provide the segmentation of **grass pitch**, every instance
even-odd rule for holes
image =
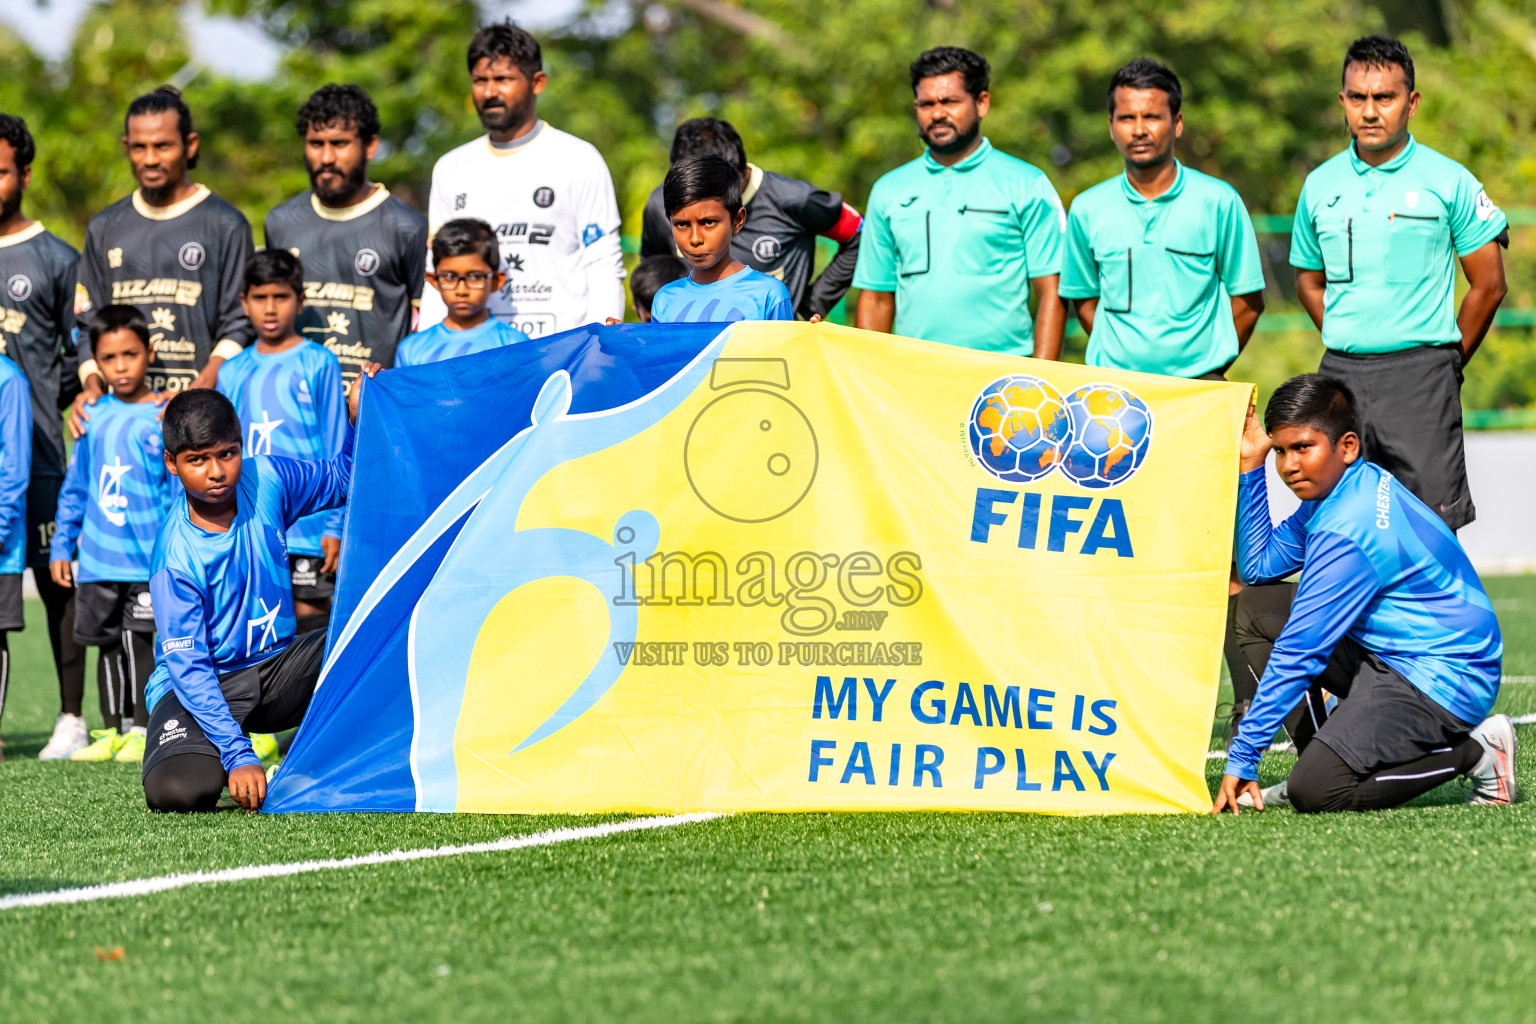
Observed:
[[[554,846],[194,888],[138,898],[0,912],[0,1006],[8,1020],[77,1021],[125,1014],[138,1021],[499,1021],[1063,1020],[1086,1021],[1531,1020],[1536,1004],[1536,800],[1505,808],[1466,808],[1450,785],[1394,812],[1306,818],[1281,810],[1215,821],[1196,816],[1078,818],[951,814],[751,815]],[[489,840],[593,819],[390,815],[252,817],[235,810],[202,817],[153,816],[144,810],[136,766],[35,762],[56,711],[56,688],[40,628],[12,639],[15,670],[0,771],[0,895],[189,871]],[[1536,576],[1487,580],[1505,632],[1507,676],[1499,707],[1513,714],[1536,713]],[[1536,730],[1522,727],[1521,785],[1536,788]],[[1290,758],[1271,754],[1263,764],[1266,784],[1288,771]]]

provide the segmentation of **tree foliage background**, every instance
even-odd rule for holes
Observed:
[[[1470,166],[1505,208],[1536,203],[1536,0],[1294,0],[1286,4],[1197,0],[1174,6],[1154,0],[841,0],[593,0],[569,25],[540,35],[551,83],[539,107],[546,120],[593,142],[610,163],[628,231],[637,231],[643,199],[665,171],[670,134],[678,122],[701,113],[724,117],[739,127],[753,162],[833,188],[861,206],[876,177],[921,152],[911,121],[907,64],[929,45],[960,44],[984,54],[992,64],[993,111],[985,127],[994,144],[1045,169],[1065,200],[1121,168],[1107,132],[1103,91],[1116,66],[1142,53],[1170,62],[1184,82],[1186,126],[1180,158],[1235,185],[1254,213],[1288,213],[1307,172],[1347,142],[1336,98],[1344,49],[1358,35],[1387,30],[1403,36],[1414,52],[1424,100],[1414,128],[1418,138]],[[309,91],[328,81],[353,81],[370,91],[382,113],[384,144],[373,175],[420,207],[439,155],[480,132],[469,100],[464,48],[483,15],[474,0],[204,0],[209,12],[254,19],[284,49],[280,67],[270,82],[238,82],[192,63],[178,0],[114,0],[96,3],[81,21],[62,62],[44,62],[11,32],[0,27],[0,109],[25,115],[39,143],[29,209],[77,244],[91,214],[133,187],[117,138],[128,99],[165,81],[182,81],[204,143],[197,177],[242,208],[257,231],[268,207],[307,186],[292,116]],[[1536,344],[1529,331],[1503,328],[1469,370],[1466,398],[1471,407],[1536,406]],[[1263,381],[1316,365],[1315,332],[1259,335],[1238,370]],[[1536,307],[1536,226],[1516,231],[1506,308]],[[1272,312],[1295,311],[1282,234],[1265,238]]]

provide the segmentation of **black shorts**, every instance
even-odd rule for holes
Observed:
[[[24,629],[24,620],[21,572],[10,574],[0,574],[0,631],[18,631]]]
[[[221,690],[236,723],[247,733],[272,733],[299,726],[318,682],[325,649],[325,630],[319,629],[295,637],[281,653],[256,665],[218,677]],[[151,712],[143,768],[144,774],[164,758],[181,754],[202,754],[219,758],[218,748],[207,738],[193,716],[185,709],[174,690],[163,697]]]
[[[74,640],[78,645],[100,647],[121,643],[123,630],[152,634],[156,631],[148,582],[114,582],[94,581],[75,584],[75,603]]]
[[[1362,429],[1364,456],[1384,468],[1441,517],[1453,531],[1473,522],[1476,514],[1466,475],[1460,393],[1463,376],[1459,347],[1450,345],[1429,347],[1421,346],[1391,353],[1358,355],[1329,351],[1322,358],[1318,371],[1346,382],[1357,398]]]
[[[1316,732],[1315,740],[1329,747],[1356,773],[1370,774],[1387,767],[1409,763],[1461,741],[1475,725],[1460,720],[1376,656],[1347,637],[1340,642],[1329,662],[1328,680],[1323,683],[1341,699]],[[1338,669],[1348,672],[1348,681],[1340,686]]]
[[[55,521],[57,500],[62,487],[62,478],[47,476],[32,476],[29,481],[26,498],[26,565],[45,574],[50,563],[51,540],[55,531]]]
[[[322,557],[289,554],[292,593],[295,599],[311,601],[328,599],[333,596],[336,578],[334,573],[323,573],[319,571],[324,561]]]

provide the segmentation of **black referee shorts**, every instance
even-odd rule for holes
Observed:
[[[325,647],[325,629],[317,629],[296,637],[281,653],[255,666],[219,676],[220,689],[238,726],[246,733],[270,733],[298,727],[308,707],[319,678]],[[165,758],[183,754],[204,754],[217,759],[220,753],[173,691],[165,695],[151,712],[143,770],[144,777]]]
[[[1365,457],[1388,471],[1446,522],[1453,532],[1474,521],[1476,514],[1466,475],[1460,394],[1463,375],[1460,351],[1456,345],[1416,347],[1383,354],[1348,354],[1329,350],[1322,358],[1318,371],[1346,382],[1356,397],[1363,429],[1362,440]]]

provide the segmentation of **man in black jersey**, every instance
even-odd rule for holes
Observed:
[[[418,306],[423,286],[427,249],[428,223],[426,217],[368,178],[368,163],[378,150],[380,125],[377,109],[366,93],[355,85],[327,84],[313,94],[299,110],[297,123],[312,188],[271,209],[264,222],[267,247],[288,249],[301,260],[306,277],[304,303],[297,327],[307,339],[323,343],[340,360],[345,384],[350,390],[362,364],[372,361],[391,368],[397,343],[413,330],[413,307]]]
[[[46,568],[55,508],[67,464],[61,414],[76,390],[73,304],[77,255],[73,248],[22,213],[23,192],[30,184],[35,144],[22,118],[0,114],[0,289],[0,351],[14,362],[29,382],[34,425],[30,480],[26,505],[27,565],[33,568],[37,586],[45,605],[51,644],[60,683],[62,707],[53,735],[41,755],[46,759],[63,759],[89,742],[83,714],[84,652],[73,641],[73,591],[55,584]],[[6,687],[9,658],[0,663],[0,695]]]
[[[113,303],[134,305],[150,324],[154,355],[148,383],[156,392],[215,386],[218,366],[247,346],[255,335],[240,303],[244,264],[253,247],[249,225],[236,208],[186,176],[196,165],[200,143],[189,111],[176,89],[166,86],[132,101],[126,115],[123,143],[139,188],[94,216],[86,229],[74,306],[82,339],[92,311]],[[78,437],[89,417],[85,410],[102,392],[102,382],[88,351],[81,349],[80,377],[85,389],[76,402],[69,426]]]
[[[743,228],[732,238],[730,255],[752,268],[784,282],[800,317],[825,316],[849,289],[857,261],[861,216],[836,193],[829,193],[811,184],[750,165],[740,136],[728,122],[712,118],[696,118],[679,125],[670,148],[671,164],[690,157],[719,156],[741,171],[746,220]],[[677,254],[659,185],[649,197],[642,218],[641,256]],[[837,241],[839,250],[820,276],[812,281],[817,235]]]

